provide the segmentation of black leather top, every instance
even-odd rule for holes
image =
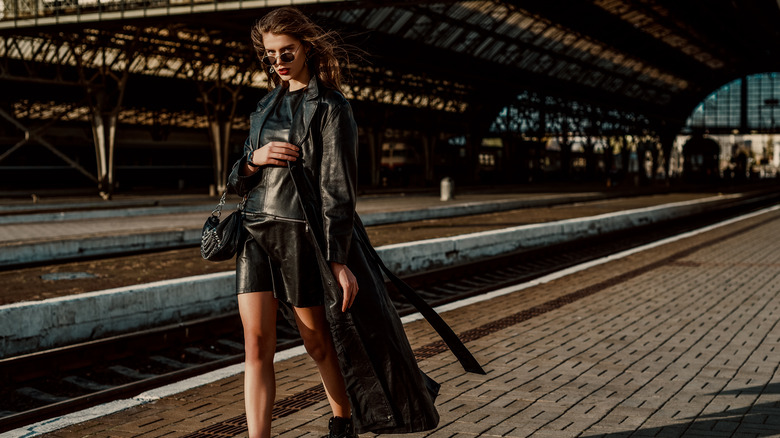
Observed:
[[[262,178],[251,194],[247,202],[247,211],[261,212],[271,215],[289,218],[302,219],[304,218],[295,188],[286,167],[274,166],[265,166],[262,170]],[[269,112],[268,116],[264,121],[260,133],[258,144],[262,147],[273,141],[289,142],[290,132],[294,115],[304,98],[304,89],[284,93],[284,95]],[[270,193],[288,200],[288,202],[266,202],[273,197],[266,196]]]
[[[268,116],[265,120],[260,135],[260,145],[265,145],[272,141],[279,141],[288,142],[290,129],[293,118],[293,114],[299,107],[304,95],[305,88],[287,93],[278,102],[270,112]]]

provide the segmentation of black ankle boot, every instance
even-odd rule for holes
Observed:
[[[332,417],[329,421],[329,434],[325,438],[355,438],[359,437],[355,434],[353,423],[351,418]]]

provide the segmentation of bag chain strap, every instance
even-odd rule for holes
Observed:
[[[222,208],[226,202],[227,193],[228,189],[226,187],[221,196],[220,200],[218,204],[212,212],[211,215],[217,218],[220,218]],[[248,196],[248,194],[243,197],[241,202],[237,206],[237,210],[243,210],[245,206]]]

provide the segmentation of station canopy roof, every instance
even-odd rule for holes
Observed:
[[[324,27],[338,30],[347,42],[365,51],[364,56],[353,56],[352,84],[346,94],[356,102],[374,102],[444,113],[469,114],[494,113],[524,91],[638,114],[674,126],[681,126],[696,104],[720,86],[744,75],[780,70],[780,0],[520,0],[516,1],[344,1],[294,2]],[[265,80],[250,46],[249,27],[272,6],[286,2],[244,1],[201,4],[195,0],[176,10],[174,0],[160,3],[168,8],[161,14],[154,0],[145,2],[144,14],[133,15],[128,2],[117,19],[108,19],[108,12],[90,13],[89,8],[80,9],[79,22],[68,24],[62,19],[67,13],[25,21],[0,21],[1,56],[51,62],[59,52],[59,62],[75,65],[75,52],[96,67],[110,55],[114,69],[129,65],[132,74],[158,78],[246,81],[262,90]],[[128,102],[138,106],[146,95],[127,93]]]

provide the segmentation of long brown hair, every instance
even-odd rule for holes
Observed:
[[[288,35],[297,39],[303,43],[307,50],[307,64],[312,74],[316,76],[326,87],[340,91],[343,84],[342,65],[348,65],[348,52],[337,44],[338,36],[334,31],[326,31],[316,24],[299,10],[293,7],[283,7],[274,10],[263,17],[252,27],[251,36],[253,46],[259,58],[265,57],[265,48],[263,44],[262,35],[268,33]],[[281,78],[274,74],[269,74],[269,90],[281,83]]]

